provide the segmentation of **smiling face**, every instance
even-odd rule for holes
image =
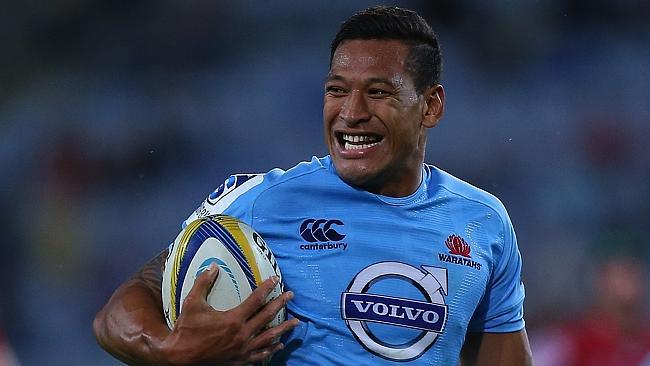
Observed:
[[[414,85],[413,78],[405,68],[410,46],[400,41],[392,40],[348,40],[339,45],[334,54],[325,87],[324,106],[324,125],[326,141],[335,167],[340,177],[348,183],[378,194],[396,197],[406,196],[414,192],[420,183],[426,140],[426,129],[435,126],[442,116],[444,101],[444,91],[439,84],[418,93]]]

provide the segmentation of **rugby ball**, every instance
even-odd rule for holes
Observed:
[[[171,246],[165,262],[162,283],[162,295],[163,309],[168,326],[172,329],[182,310],[184,300],[191,289],[196,278],[214,262],[219,268],[219,274],[207,298],[208,303],[216,310],[225,311],[240,304],[265,280],[274,275],[278,276],[280,281],[268,297],[267,302],[281,295],[284,290],[281,273],[274,256],[262,238],[253,228],[234,217],[223,215],[214,215],[195,220],[187,225],[179,234]],[[284,321],[287,315],[284,307],[268,325],[272,327]]]

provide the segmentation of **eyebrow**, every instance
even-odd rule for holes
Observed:
[[[394,88],[398,87],[389,80],[384,78],[374,77],[372,77],[365,80],[364,81],[366,85],[375,84],[384,84],[390,87]],[[325,82],[334,81],[340,81],[344,82],[348,80],[346,78],[342,76],[337,74],[333,75],[329,74],[325,81]]]
[[[336,75],[328,74],[326,80],[325,78],[325,82],[334,81],[346,81],[344,80],[346,79],[339,75]]]

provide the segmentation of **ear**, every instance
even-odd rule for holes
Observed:
[[[422,124],[424,127],[431,128],[436,126],[443,116],[444,110],[445,94],[444,89],[441,84],[437,84],[430,87],[426,90],[424,95],[425,99],[425,103],[423,107],[423,117]]]

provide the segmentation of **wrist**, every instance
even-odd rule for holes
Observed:
[[[150,354],[154,356],[153,363],[157,366],[159,365],[164,366],[182,366],[191,364],[187,357],[187,352],[178,349],[174,340],[174,336],[170,333],[168,337],[161,339],[152,340],[150,345],[151,349],[151,353]]]
[[[143,332],[142,334],[145,346],[147,348],[146,352],[149,356],[152,365],[169,366],[183,365],[179,361],[175,349],[171,346],[170,339],[171,334],[168,328],[165,325],[165,329],[152,332]]]

